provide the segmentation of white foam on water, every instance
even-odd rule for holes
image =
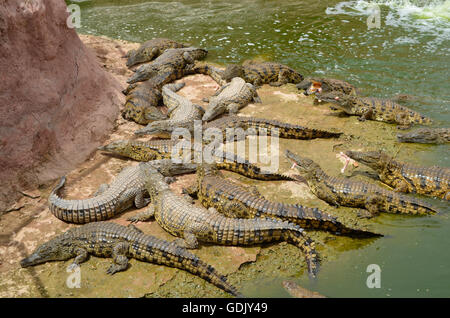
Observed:
[[[435,37],[434,44],[440,44],[444,40],[450,39],[450,0],[431,0],[427,1],[423,0],[378,0],[368,1],[359,0],[355,1],[344,1],[339,3],[333,7],[328,7],[325,14],[334,15],[369,16],[373,14],[375,5],[381,7],[381,15],[382,27],[400,27],[409,32],[418,32],[424,35]]]

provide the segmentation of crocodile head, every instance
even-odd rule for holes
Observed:
[[[97,148],[99,150],[119,155],[126,156],[133,151],[133,148],[131,143],[127,140],[118,140],[110,143],[104,146],[101,146]]]
[[[327,102],[332,103],[340,109],[346,111],[351,112],[353,107],[353,105],[351,102],[352,96],[346,95],[340,92],[332,91],[333,92],[321,93],[316,93],[316,98],[317,98],[319,102]]]
[[[381,170],[386,164],[387,163],[391,161],[391,158],[384,153],[380,151],[370,151],[366,152],[352,151],[346,151],[345,154],[352,159],[358,162],[368,166],[375,170]]]
[[[126,82],[130,84],[134,83],[147,80],[153,76],[156,72],[157,71],[152,65],[148,64],[143,64],[145,65],[140,66],[135,72]]]
[[[423,129],[418,129],[410,132],[397,134],[397,138],[399,142],[410,143],[434,143],[438,141],[439,140],[439,136],[433,131],[429,129],[425,128]]]
[[[168,118],[166,114],[162,113],[158,108],[154,107],[145,107],[144,110],[144,118],[147,120],[153,121],[164,120]]]
[[[318,171],[322,171],[319,165],[317,164],[312,160],[308,158],[297,155],[288,150],[286,150],[285,155],[293,164],[292,168],[296,168],[300,175],[300,176],[305,177],[309,175],[318,169]]]
[[[242,65],[233,64],[229,64],[223,72],[222,75],[222,79],[228,82],[232,80],[232,79],[236,77],[240,77],[243,78],[244,76],[244,69]]]
[[[40,246],[29,256],[25,258],[20,261],[20,265],[23,267],[27,267],[36,265],[44,263],[50,261],[58,261],[67,260],[75,256],[74,248],[70,241],[70,237],[66,235],[62,235],[51,240],[45,243]]]
[[[304,90],[304,94],[307,95],[311,95],[317,93],[322,93],[322,83],[313,79],[308,79],[310,78],[306,79],[296,85],[296,87],[300,90]]]
[[[207,109],[204,114],[202,118],[203,121],[209,121],[214,119],[220,115],[226,112],[227,108],[226,104],[222,102],[218,102],[214,97],[213,99],[211,99]]]
[[[200,60],[204,59],[207,55],[208,51],[204,49],[192,47],[188,47],[190,48],[183,48],[183,51],[188,53],[190,57],[194,60]]]
[[[153,160],[147,163],[141,163],[145,169],[145,165],[150,165],[158,170],[163,176],[168,177],[189,173],[195,172],[197,168],[197,163],[175,162],[171,159],[161,159],[159,160]]]
[[[127,60],[126,65],[128,67],[134,66],[134,65],[150,61],[156,56],[154,48],[143,48],[141,49],[133,50],[129,51]]]
[[[145,127],[141,129],[135,131],[135,135],[145,135],[156,134],[160,134],[164,135],[169,134],[176,128],[174,126],[173,128],[167,120],[161,120],[159,121],[155,121],[149,124]]]

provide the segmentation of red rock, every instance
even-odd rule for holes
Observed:
[[[97,147],[102,144],[113,128],[121,104],[123,104],[122,87],[111,75],[101,68],[94,54],[83,45],[74,29],[68,27],[66,21],[69,15],[65,2],[61,0],[31,0],[27,1],[7,0],[0,3],[0,177],[2,184],[0,191],[0,214],[22,195],[17,191],[33,189],[39,185],[63,175],[88,158]]]

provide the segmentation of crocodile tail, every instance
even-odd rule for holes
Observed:
[[[161,254],[157,253],[154,253],[150,256],[145,258],[146,261],[159,263],[185,270],[211,283],[221,289],[235,296],[240,296],[240,294],[235,287],[228,282],[225,276],[221,274],[212,266],[205,263],[195,255],[184,248],[173,242],[171,243],[161,243],[159,239],[153,238],[157,241],[148,242],[147,250],[151,250],[155,251],[155,243],[161,247]],[[141,254],[136,256],[136,258],[142,258]]]
[[[232,153],[226,153],[225,151],[224,156],[226,160],[217,163],[217,167],[220,169],[224,169],[230,171],[238,173],[252,179],[263,180],[292,180],[292,178],[288,176],[283,174],[279,174],[263,170],[257,166],[251,163],[247,160],[240,157]]]
[[[375,233],[367,230],[354,228],[348,226],[340,222],[333,216],[316,208],[305,207],[298,204],[294,204],[295,210],[288,207],[288,211],[293,211],[287,214],[292,222],[298,224],[304,228],[308,228],[328,231],[337,235],[343,235],[351,237],[366,238],[384,236],[381,234]]]
[[[438,212],[434,207],[424,202],[413,197],[406,196],[402,194],[394,193],[389,193],[386,195],[387,199],[387,203],[385,208],[386,212],[390,213],[394,213],[416,215],[427,215],[434,214]]]
[[[172,91],[172,92],[176,92],[185,86],[185,83],[183,82],[179,82],[181,83],[173,83],[164,85],[163,89],[168,89]]]
[[[212,266],[207,264],[195,257],[191,264],[193,265],[192,269],[188,269],[191,273],[195,274],[225,291],[237,297],[241,297],[241,295],[236,288],[228,282],[225,276],[221,274]]]
[[[296,228],[294,229],[283,230],[283,237],[285,241],[298,247],[301,249],[305,256],[305,260],[307,264],[308,273],[311,278],[315,278],[319,271],[320,262],[319,257],[316,251],[314,241],[305,234],[302,228],[296,226]]]
[[[333,132],[304,127],[303,126],[286,123],[275,120],[257,119],[253,119],[248,125],[249,128],[262,129],[267,129],[267,136],[273,136],[273,130],[277,128],[279,137],[289,139],[303,139],[326,138],[335,138],[339,137],[343,133],[337,132]]]

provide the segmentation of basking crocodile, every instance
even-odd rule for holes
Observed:
[[[107,220],[133,206],[134,205],[138,208],[142,208],[148,204],[149,200],[144,197],[146,193],[142,176],[141,168],[138,166],[128,166],[121,171],[109,186],[105,184],[101,185],[92,198],[80,200],[66,200],[58,196],[58,192],[65,184],[66,178],[62,177],[59,183],[52,191],[48,199],[50,211],[59,219],[71,223],[76,223],[80,224]],[[188,164],[176,164],[171,162],[171,160],[160,160],[141,164],[145,167],[153,166],[168,177],[174,175],[192,171],[196,167]]]
[[[261,103],[261,100],[256,91],[255,87],[251,84],[239,77],[234,77],[230,83],[224,85],[209,98],[205,98],[204,101],[209,102],[207,109],[202,118],[203,121],[208,121],[217,117],[226,112],[230,114],[234,114],[238,112],[238,110],[250,103]]]
[[[215,165],[202,164],[197,167],[197,182],[192,186],[183,190],[193,197],[197,197],[202,204],[207,208],[213,207],[214,209],[228,217],[250,218],[263,217],[274,218],[294,223],[300,225],[302,228],[329,231],[335,234],[339,234],[356,237],[372,237],[381,235],[360,229],[355,229],[348,227],[340,222],[334,217],[316,208],[310,208],[295,204],[286,204],[267,200],[253,188],[251,192],[246,188],[224,177]]]
[[[133,258],[138,260],[182,269],[202,278],[229,293],[235,296],[239,295],[236,288],[227,282],[226,278],[215,269],[184,248],[179,246],[172,242],[166,241],[144,233],[133,225],[125,226],[110,222],[97,222],[70,229],[38,247],[32,254],[20,262],[22,267],[33,266],[51,261],[63,261],[75,258],[70,267],[75,267],[86,261],[89,255],[112,258],[113,262],[107,271],[108,275],[127,270],[129,258]]]
[[[450,128],[420,128],[413,131],[401,134],[397,134],[397,138],[399,142],[410,143],[416,143],[437,144],[450,143]]]
[[[351,84],[347,82],[338,79],[324,78],[307,78],[295,86],[300,90],[304,90],[306,95],[310,95],[316,93],[339,92],[346,95],[357,95],[357,89]]]
[[[316,94],[317,98],[323,101],[332,103],[339,109],[350,115],[354,115],[359,116],[359,121],[370,120],[400,124],[399,128],[407,128],[413,124],[428,124],[432,123],[432,120],[408,108],[395,103],[390,100],[370,97],[364,97],[345,95],[337,92]]]
[[[157,107],[161,99],[162,101],[161,86],[156,84],[151,80],[147,81],[130,84],[126,91],[127,96],[124,108],[122,111],[122,117],[125,119],[134,121],[140,124],[145,125],[153,121],[162,120],[169,118]]]
[[[180,141],[178,140],[161,139],[157,140],[142,141],[136,140],[122,140],[114,141],[107,145],[98,147],[98,149],[109,153],[126,157],[139,161],[149,161],[157,159],[173,159],[173,152],[180,158],[184,158],[185,150],[191,152],[196,150],[201,151],[204,149],[198,149],[195,143],[190,144],[187,150],[182,148],[174,149]],[[224,152],[221,158],[216,156],[217,164],[218,168],[238,173],[249,178],[260,180],[294,180],[288,176],[266,171],[251,163],[243,158],[241,158],[234,154]],[[192,164],[192,170],[186,171],[187,167],[181,171],[190,172],[195,172],[196,165]]]
[[[287,83],[292,83],[296,84],[299,83],[303,80],[303,76],[292,68],[282,64],[274,62],[258,62],[247,60],[241,65],[232,64],[227,66],[227,67],[222,74],[222,79],[229,81],[235,77],[239,77],[259,88],[263,84],[268,84],[272,86],[280,86]]]
[[[134,50],[130,50],[127,54],[128,59],[126,63],[127,67],[131,67],[137,64],[149,62],[156,58],[160,55],[166,50],[170,48],[184,48],[185,45],[166,38],[156,38],[142,43],[138,49]]]
[[[140,66],[133,75],[126,81],[129,83],[133,83],[146,80],[152,78],[157,78],[157,81],[163,84],[166,84],[182,77],[187,74],[191,73],[194,66],[195,60],[203,59],[207,54],[207,50],[190,47],[186,48],[168,49],[152,62]]]
[[[246,135],[250,135],[257,134],[258,131],[263,130],[269,137],[272,133],[272,130],[277,129],[280,137],[290,139],[304,139],[327,138],[338,138],[343,133],[333,132],[311,128],[309,128],[298,125],[286,123],[275,120],[250,117],[239,116],[233,115],[235,116],[227,116],[208,122],[203,125],[203,129],[205,130],[209,128],[217,128],[222,130],[223,136],[226,136],[226,131],[229,127],[234,129],[241,128],[246,132]]]
[[[198,248],[198,241],[227,245],[251,245],[277,241],[286,241],[299,247],[305,255],[308,271],[311,276],[315,276],[318,269],[318,260],[315,248],[315,244],[304,232],[300,226],[284,221],[258,218],[254,219],[227,218],[212,208],[208,209],[193,205],[191,200],[178,195],[171,191],[168,184],[164,181],[163,177],[157,170],[150,168],[143,171],[146,176],[146,188],[149,193],[152,203],[147,210],[128,220],[133,222],[144,221],[154,217],[160,226],[172,235],[179,237],[177,244],[187,248]]]
[[[170,119],[152,122],[145,127],[134,132],[136,135],[157,134],[169,134],[174,130],[178,128],[185,128],[192,132],[194,129],[194,120],[200,120],[205,110],[199,105],[193,103],[187,98],[177,94],[175,92],[185,85],[184,83],[178,83],[174,84],[165,84],[162,89],[163,102],[168,108],[168,113]]]
[[[301,176],[305,178],[309,187],[314,194],[321,199],[336,207],[343,206],[362,208],[366,209],[371,214],[367,216],[375,216],[380,212],[404,214],[417,215],[431,214],[436,212],[433,207],[420,200],[388,190],[367,182],[350,180],[345,178],[341,178],[329,176],[322,170],[320,166],[310,159],[298,156],[287,150],[286,157],[292,161],[297,169]]]
[[[428,167],[424,167],[397,161],[385,153],[378,151],[363,152],[353,151],[346,151],[345,154],[358,162],[368,166],[376,171],[381,181],[387,184],[395,189],[395,191],[407,193],[416,193],[440,198],[450,200],[450,169],[436,166]]]

